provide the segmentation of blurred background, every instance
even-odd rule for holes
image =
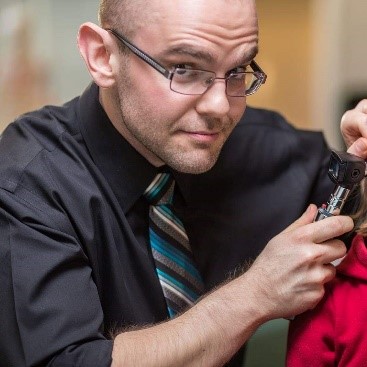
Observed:
[[[339,130],[340,118],[345,110],[354,107],[358,100],[367,97],[367,0],[257,0],[260,30],[260,53],[256,60],[268,74],[268,81],[257,94],[248,98],[249,105],[274,109],[282,113],[295,126],[306,129],[323,130],[330,146],[336,149],[343,148]],[[76,39],[79,25],[86,21],[97,22],[98,0],[0,0],[0,132],[19,114],[39,107],[45,104],[60,104],[80,94],[90,80],[77,48]],[[262,326],[250,341],[245,367],[283,366],[287,323],[285,320],[276,320]]]
[[[248,98],[248,104],[279,110],[296,126],[308,129],[324,130],[329,144],[334,148],[340,148],[342,144],[339,131],[339,121],[343,111],[355,105],[356,101],[367,96],[367,38],[367,0],[257,0],[260,26],[260,53],[257,60],[269,76],[266,84],[259,93]],[[79,94],[90,80],[77,49],[76,36],[80,24],[85,21],[97,21],[98,0],[0,0],[0,132],[18,114],[49,103],[62,103]]]

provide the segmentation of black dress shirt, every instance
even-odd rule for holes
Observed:
[[[132,325],[152,324],[167,319],[165,302],[155,271],[148,240],[148,205],[142,194],[158,171],[127,143],[111,124],[98,101],[98,88],[93,83],[81,96],[60,107],[49,106],[22,116],[7,128],[0,140],[0,332],[0,366],[110,366],[112,346],[110,334]],[[287,124],[281,116],[273,112],[248,108],[246,113],[226,144],[215,167],[203,175],[190,175],[174,173],[177,183],[174,202],[187,230],[193,251],[208,290],[235,273],[245,261],[255,258],[270,239],[300,215],[309,202],[320,203],[327,199],[332,186],[326,175],[329,153],[321,133],[300,131]],[[241,366],[239,357],[231,366]]]

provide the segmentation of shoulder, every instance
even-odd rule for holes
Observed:
[[[0,138],[0,187],[10,191],[14,191],[28,170],[38,171],[43,171],[47,170],[47,166],[46,161],[56,157],[60,152],[65,150],[68,145],[73,144],[78,134],[76,119],[76,99],[62,106],[46,106],[38,110],[27,113],[19,117],[6,128]]]
[[[58,227],[69,226],[66,212],[77,211],[81,207],[88,207],[89,193],[99,192],[96,178],[99,173],[87,150],[83,139],[78,129],[76,100],[62,106],[48,106],[20,117],[5,129],[0,141],[0,207],[4,208],[13,215],[21,218],[27,215],[45,223],[58,223]]]
[[[318,142],[324,144],[324,134],[320,131],[300,129],[296,127],[291,123],[281,114],[276,111],[248,106],[246,109],[235,130],[233,135],[240,134],[255,134],[263,138],[267,136],[267,134],[276,134],[276,138],[282,138],[288,141],[291,139],[296,139],[300,140],[305,139],[313,140]]]
[[[284,170],[288,170],[291,163],[293,167],[299,166],[302,170],[317,169],[329,159],[329,150],[322,132],[318,131],[311,131],[299,129],[295,127],[290,123],[280,114],[274,111],[248,107],[243,116],[225,145],[219,160],[219,164],[242,166],[248,168],[254,166],[255,170],[261,167],[270,171],[278,173]]]
[[[294,128],[291,124],[287,122],[283,115],[276,111],[262,108],[258,108],[247,106],[247,107],[239,123],[240,124],[259,124],[262,126],[268,126],[273,128],[277,128],[289,130],[294,130]]]

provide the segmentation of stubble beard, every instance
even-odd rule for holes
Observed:
[[[186,148],[178,145],[168,144],[162,138],[157,127],[163,126],[164,122],[156,119],[152,121],[151,115],[145,106],[137,106],[129,91],[132,87],[126,74],[128,73],[121,72],[122,76],[118,84],[119,86],[116,94],[117,106],[120,112],[120,123],[124,130],[128,131],[130,136],[147,150],[152,153],[168,166],[179,172],[193,174],[198,174],[203,173],[211,169],[217,161],[224,142],[215,151],[214,149],[209,153],[207,147],[197,148],[190,151]],[[229,126],[234,126],[234,121],[228,121]],[[209,125],[214,123],[208,122]]]

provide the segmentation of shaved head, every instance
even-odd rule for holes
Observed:
[[[146,24],[149,12],[144,10],[148,8],[146,0],[101,0],[99,8],[99,19],[100,25],[104,28],[113,28],[118,30],[128,37],[131,38],[141,25]]]
[[[100,2],[98,15],[100,25],[104,28],[113,28],[123,33],[126,37],[130,38],[142,27],[153,23],[151,22],[159,21],[160,18],[158,14],[159,10],[163,5],[159,2],[153,0],[149,1],[143,0],[101,0]],[[249,5],[255,6],[255,0],[222,0],[228,3],[233,2],[237,2]]]

